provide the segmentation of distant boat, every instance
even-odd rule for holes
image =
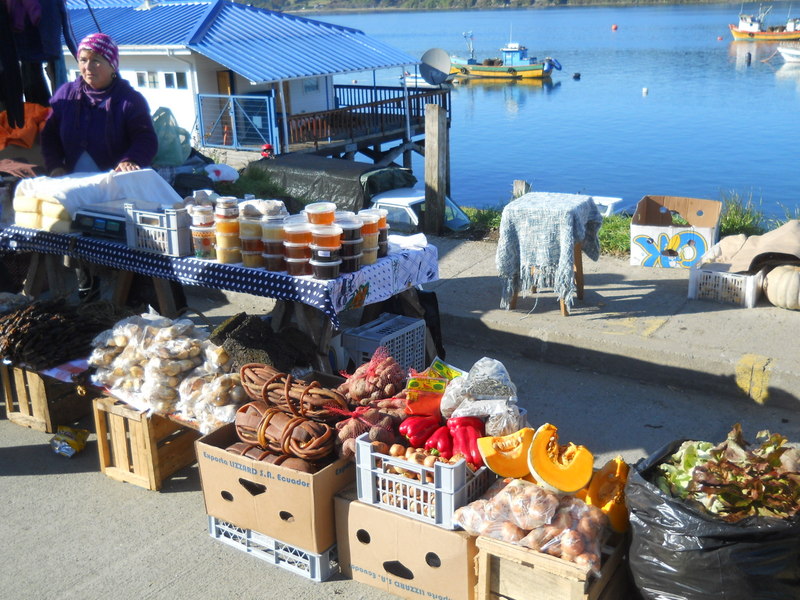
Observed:
[[[800,40],[800,18],[787,18],[786,25],[772,26],[766,26],[765,20],[772,7],[760,8],[758,15],[750,15],[740,14],[738,27],[732,24],[729,27],[734,39],[742,41],[770,41],[777,42],[781,41]]]
[[[800,63],[800,46],[794,46],[780,45],[777,49],[784,61],[788,63]]]
[[[541,61],[528,57],[528,48],[515,42],[510,42],[504,47],[500,49],[501,58],[489,58],[479,61],[475,58],[471,31],[463,34],[467,42],[469,53],[469,58],[451,57],[451,66],[450,73],[457,78],[483,78],[513,80],[522,79],[538,79],[550,77],[553,70],[561,70],[561,65],[555,58],[547,57]]]
[[[443,84],[433,84],[426,81],[423,76],[417,73],[412,74],[412,73],[407,72],[400,76],[401,83],[405,83],[407,87],[413,88],[440,89],[444,87],[448,87],[452,77],[449,77]]]

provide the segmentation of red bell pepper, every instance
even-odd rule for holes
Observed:
[[[453,454],[453,441],[452,436],[447,426],[440,426],[428,439],[425,443],[424,448],[446,459],[450,459]]]
[[[461,426],[465,425],[474,427],[481,433],[481,437],[483,437],[485,433],[485,425],[483,420],[479,417],[467,416],[461,417],[452,417],[447,420],[447,425],[451,432],[452,433]]]
[[[440,418],[433,416],[412,416],[405,419],[399,426],[399,432],[407,438],[412,447],[419,448],[423,447],[428,438],[440,427]]]
[[[477,441],[480,437],[484,437],[485,431],[485,426],[482,420],[476,417],[457,417],[448,419],[447,426],[453,438],[453,455],[462,454],[467,462],[478,468],[484,465],[482,457],[478,448]]]

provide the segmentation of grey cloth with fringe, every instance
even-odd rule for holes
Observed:
[[[567,306],[571,306],[576,294],[576,287],[573,270],[574,258],[574,244],[580,242],[584,253],[595,262],[599,258],[600,250],[598,232],[602,223],[602,216],[591,196],[555,193],[531,192],[511,202],[503,209],[496,258],[497,271],[504,282],[500,308],[508,309],[510,300],[516,291],[526,296],[532,288],[552,288],[559,300],[563,300]]]

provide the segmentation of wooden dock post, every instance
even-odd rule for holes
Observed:
[[[445,197],[447,189],[447,180],[449,145],[446,111],[440,106],[435,104],[427,104],[425,108],[425,190],[425,209],[423,229],[426,234],[439,235],[443,226],[444,216]]]

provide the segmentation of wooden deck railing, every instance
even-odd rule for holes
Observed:
[[[287,121],[289,136],[288,144],[316,144],[340,140],[349,140],[372,136],[384,135],[404,129],[406,125],[405,99],[402,88],[368,88],[361,86],[335,86],[338,104],[342,108],[288,116]],[[417,129],[424,124],[426,104],[437,104],[445,107],[449,119],[450,107],[449,90],[426,90],[409,93],[409,110],[411,129]]]

